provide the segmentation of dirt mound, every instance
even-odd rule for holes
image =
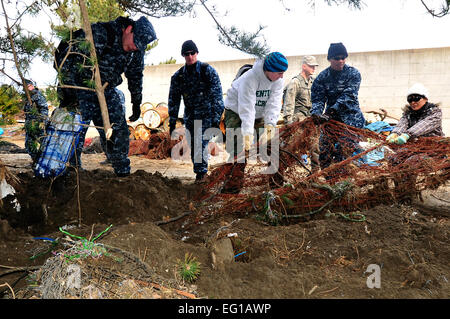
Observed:
[[[32,235],[39,235],[54,230],[56,226],[81,223],[87,225],[98,223],[118,225],[132,223],[153,222],[174,217],[184,212],[194,186],[183,185],[179,179],[169,179],[158,173],[153,174],[140,170],[125,178],[117,178],[115,174],[109,171],[99,169],[91,171],[82,171],[77,175],[73,169],[66,176],[58,178],[53,181],[35,178],[31,172],[22,173],[17,175],[20,181],[17,190],[16,200],[20,205],[20,212],[17,212],[16,204],[3,206],[2,219],[7,219],[13,228],[27,229]]]

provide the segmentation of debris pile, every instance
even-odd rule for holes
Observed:
[[[41,267],[30,276],[34,282],[27,293],[43,299],[132,299],[195,298],[195,294],[169,287],[177,285],[175,282],[171,283],[167,282],[163,285],[156,283],[162,281],[154,273],[148,264],[137,256],[121,249],[95,242],[98,238],[108,231],[111,225],[92,240],[71,234],[61,228],[60,229],[67,237],[56,240],[45,238],[53,241],[51,249],[53,256],[47,259]]]
[[[318,126],[309,118],[301,122],[295,122],[279,129],[279,152],[274,158],[278,161],[279,169],[274,173],[268,174],[262,169],[274,163],[259,161],[253,165],[247,165],[240,163],[227,163],[212,171],[197,197],[205,205],[215,205],[214,214],[258,212],[263,219],[275,224],[285,220],[309,217],[332,208],[344,211],[353,211],[366,209],[384,203],[409,200],[420,195],[421,190],[436,189],[450,179],[450,138],[440,137],[419,138],[404,145],[386,144],[384,135],[365,129],[358,129],[332,120]],[[320,140],[329,144],[328,155],[336,154],[331,165],[315,173],[311,172],[310,163],[305,163],[304,158],[313,143]],[[238,170],[238,165],[245,165],[245,173],[238,182],[241,187],[237,194],[222,193],[223,186],[232,179],[232,170]],[[356,215],[355,220],[361,219]]]

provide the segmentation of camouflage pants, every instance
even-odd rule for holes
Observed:
[[[37,161],[40,153],[40,145],[44,136],[45,132],[44,128],[45,124],[44,121],[36,118],[27,118],[25,124],[25,129],[26,133],[25,138],[25,148],[27,152],[30,156],[34,164]]]
[[[308,152],[310,157],[311,163],[311,168],[313,172],[319,171],[320,167],[319,157],[320,152],[319,143],[319,138],[317,138],[313,143],[310,148]],[[308,117],[303,112],[299,111],[299,112],[295,113],[293,117],[294,121],[298,121],[300,122],[304,120]]]
[[[106,142],[106,152],[116,174],[126,174],[130,172],[130,161],[128,157],[129,149],[129,131],[126,121],[124,109],[119,95],[115,89],[108,89],[104,91],[108,109],[109,118],[113,131],[111,138]],[[95,126],[103,126],[103,121],[99,104],[98,99],[95,93],[85,92],[78,93],[79,106],[83,121],[89,122],[92,120]],[[80,135],[80,139],[76,151],[76,155],[70,161],[72,165],[77,165],[81,168],[81,160],[80,156],[84,145],[85,135],[88,129],[86,126]],[[101,140],[106,141],[106,135],[103,129],[98,129]]]
[[[361,152],[361,149],[358,143],[358,137],[350,133],[339,136],[334,136],[328,135],[326,131],[323,131],[320,136],[319,143],[320,153],[319,158],[320,164],[320,168],[324,169],[328,167],[332,164],[340,162],[351,156],[352,156],[353,152]]]
[[[195,174],[202,173],[206,173],[208,169],[208,155],[209,157],[208,146],[210,137],[205,135],[205,131],[211,126],[209,122],[201,120],[194,121],[187,121],[185,125],[186,129],[189,133],[190,137],[189,142],[190,142],[191,158],[193,165],[193,170]]]

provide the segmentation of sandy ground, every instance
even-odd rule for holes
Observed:
[[[21,206],[20,214],[12,202],[5,202],[0,211],[0,284],[7,283],[14,289],[16,298],[44,298],[43,291],[35,288],[44,286],[36,273],[8,272],[11,268],[35,267],[41,271],[57,271],[45,264],[63,251],[61,246],[53,247],[45,254],[50,244],[34,239],[35,237],[62,238],[59,227],[67,226],[71,234],[89,238],[113,225],[111,229],[99,240],[116,259],[106,255],[96,259],[78,259],[77,264],[83,266],[83,272],[89,279],[82,288],[94,287],[103,294],[91,294],[82,298],[99,298],[104,295],[113,298],[154,298],[259,299],[448,299],[450,295],[450,184],[423,195],[425,200],[406,205],[386,201],[375,207],[359,212],[367,218],[362,222],[351,222],[334,210],[312,218],[274,226],[258,219],[258,211],[215,213],[214,206],[195,201],[202,186],[193,184],[192,163],[178,163],[171,160],[150,160],[140,156],[131,156],[132,175],[117,179],[109,166],[98,165],[105,159],[104,154],[82,154],[84,170],[78,178],[71,174],[56,186],[32,177],[28,154],[0,154],[1,159],[21,180],[16,197]],[[201,271],[197,279],[189,283],[180,278],[179,264],[189,253],[199,261]],[[191,294],[167,293],[160,288],[145,294],[143,286],[136,286],[136,282],[152,283]],[[81,298],[79,294],[67,290],[57,298]],[[13,298],[7,286],[0,288],[3,298]],[[117,293],[126,281],[133,293]],[[132,258],[125,262],[118,262],[118,252]],[[379,287],[371,274],[377,275],[376,268],[381,274]],[[135,270],[136,266],[145,266],[145,272]],[[30,285],[30,278],[36,278],[35,286]],[[114,287],[105,287],[107,283],[117,283]],[[30,259],[39,253],[39,258]]]

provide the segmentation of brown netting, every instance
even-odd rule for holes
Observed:
[[[255,163],[246,165],[242,163],[228,163],[216,168],[212,171],[197,198],[205,206],[214,207],[214,214],[257,212],[264,219],[276,224],[282,220],[308,217],[331,208],[349,212],[366,209],[380,204],[412,199],[426,189],[435,189],[450,179],[450,139],[443,137],[430,137],[411,140],[404,145],[386,144],[384,135],[365,129],[354,128],[336,121],[329,121],[319,127],[309,118],[301,122],[295,122],[279,129],[280,148],[278,156],[279,168],[275,174],[265,174],[265,170],[271,163]],[[308,154],[312,144],[320,139],[329,141],[327,155],[341,154],[342,158],[336,157],[330,166],[312,174],[310,164],[303,163],[302,154]],[[234,189],[240,192],[232,194]]]
[[[151,134],[148,140],[144,140],[140,139],[136,140],[131,140],[130,143],[129,156],[134,155],[144,155],[144,157],[151,159],[163,159],[170,158],[172,148],[179,142],[183,139],[182,135],[178,140],[171,140],[168,132],[159,132]]]
[[[185,159],[190,161],[190,147],[185,138],[185,132],[183,128],[178,131],[178,137],[174,139],[171,138],[168,132],[163,132],[153,133],[150,135],[148,140],[139,139],[130,141],[130,147],[128,155],[144,155],[144,157],[151,159],[166,159],[171,157],[172,148],[176,147],[175,152],[177,156],[177,159]],[[210,141],[208,151],[213,156],[217,155],[223,150],[215,143]]]

